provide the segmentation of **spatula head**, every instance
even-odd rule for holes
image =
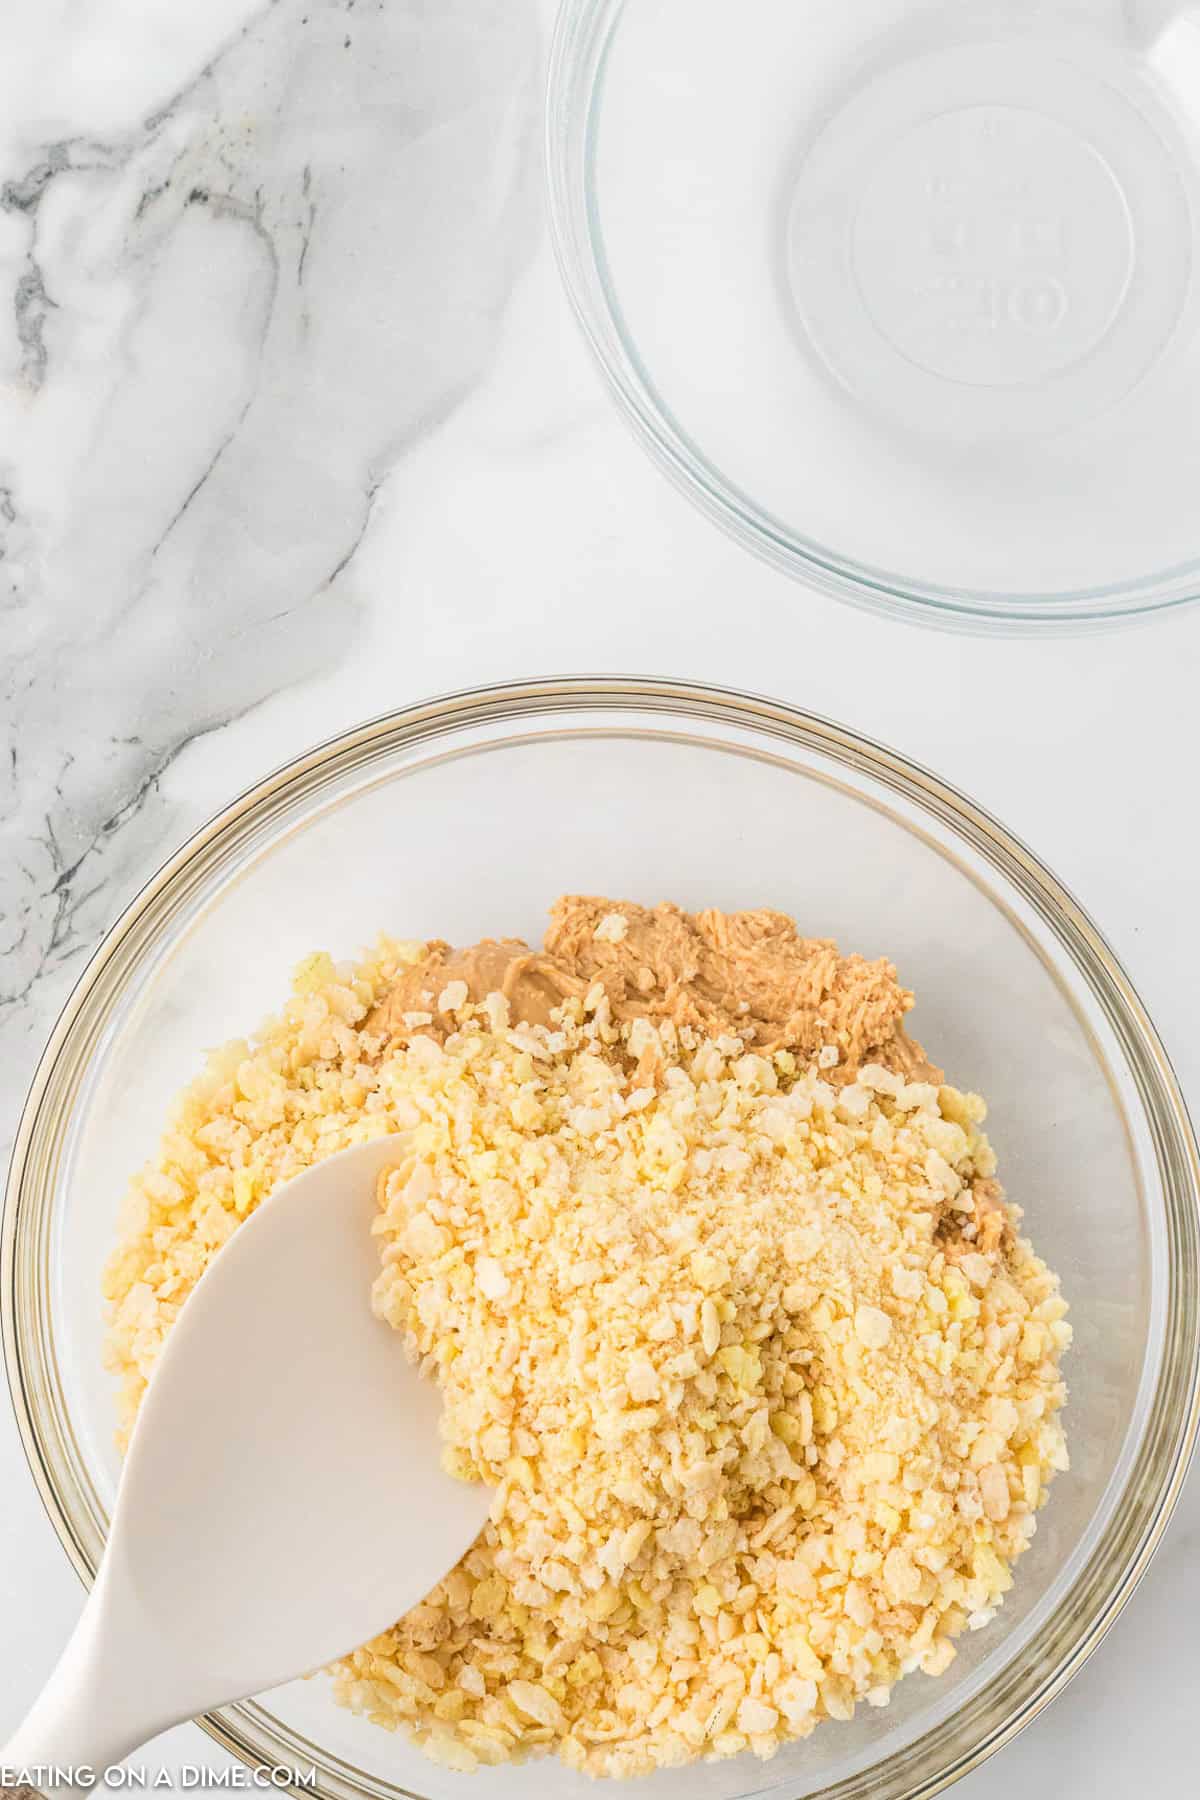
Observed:
[[[137,1666],[152,1643],[161,1647],[162,1673],[175,1698],[165,1710],[182,1717],[305,1674],[382,1631],[421,1599],[469,1548],[486,1521],[491,1491],[450,1478],[441,1467],[438,1389],[408,1361],[400,1335],[373,1316],[369,1299],[379,1255],[371,1230],[379,1175],[405,1153],[403,1136],[347,1149],[310,1169],[270,1197],[219,1253],[187,1301],[157,1363],[130,1444],[102,1575],[109,1628],[138,1634]]]

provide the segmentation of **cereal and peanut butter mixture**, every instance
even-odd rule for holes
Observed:
[[[881,1707],[903,1673],[946,1669],[959,1632],[986,1624],[1003,1598],[1055,1471],[1066,1468],[1059,1355],[1071,1339],[1057,1280],[1022,1238],[997,1181],[980,1098],[949,1087],[902,1025],[912,1001],[889,964],[842,956],[774,912],[696,914],[571,897],[557,903],[542,952],[510,939],[465,950],[387,942],[359,966],[310,957],[280,1018],[219,1054],[182,1098],[155,1162],[133,1183],[120,1247],[108,1267],[111,1365],[122,1374],[126,1428],[165,1334],[206,1262],[265,1194],[318,1158],[369,1136],[397,1134],[397,1164],[381,1183],[375,1305],[442,1384],[447,1466],[496,1488],[490,1523],[464,1561],[392,1630],[334,1666],[336,1695],[383,1726],[404,1728],[436,1759],[464,1771],[547,1749],[591,1774],[628,1775],[751,1749],[760,1757],[865,1703]]]

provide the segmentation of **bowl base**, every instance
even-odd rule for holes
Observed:
[[[1006,40],[919,51],[904,46],[861,78],[802,152],[785,226],[788,285],[807,338],[833,374],[859,397],[926,432],[1026,435],[1064,428],[1095,415],[1124,397],[1160,358],[1184,310],[1194,259],[1192,213],[1173,121],[1145,82],[1140,64],[1100,47]]]

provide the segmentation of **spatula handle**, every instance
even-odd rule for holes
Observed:
[[[112,1632],[102,1629],[103,1583],[98,1580],[62,1656],[22,1724],[0,1752],[0,1768],[16,1782],[27,1780],[44,1794],[81,1791],[88,1781],[72,1771],[93,1770],[97,1789],[104,1770],[121,1761],[151,1737],[179,1720],[162,1715],[161,1707],[146,1692],[157,1684],[143,1681],[134,1647],[113,1643]]]

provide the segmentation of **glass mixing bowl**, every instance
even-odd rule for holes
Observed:
[[[35,1476],[62,1541],[86,1581],[97,1566],[117,1480],[111,1383],[101,1370],[99,1278],[126,1176],[154,1146],[170,1096],[195,1070],[203,1048],[245,1033],[286,994],[291,966],[314,946],[349,955],[384,928],[402,936],[540,935],[547,905],[563,889],[727,908],[770,904],[867,955],[891,955],[918,997],[914,1029],[959,1082],[986,1093],[1003,1177],[1070,1298],[1077,1341],[1069,1359],[1071,1472],[1059,1478],[1004,1609],[989,1629],[965,1636],[948,1676],[902,1681],[889,1708],[825,1727],[766,1766],[749,1759],[661,1774],[631,1789],[664,1800],[928,1795],[1010,1737],[1069,1678],[1117,1614],[1165,1526],[1197,1424],[1197,1151],[1171,1070],[1138,998],[1096,930],[1052,876],[996,823],[938,779],[843,729],[762,699],[655,681],[581,679],[487,689],[418,705],[332,741],[260,783],[194,837],[146,888],[97,951],[54,1033],[32,1086],[12,1165],[3,1240],[3,1319],[12,1392]],[[404,1742],[336,1708],[321,1677],[212,1715],[206,1729],[250,1763],[317,1767],[323,1795],[570,1800],[598,1790],[552,1761],[465,1777],[437,1769]]]
[[[1090,621],[1181,603],[1200,595],[1200,527],[1193,502],[1200,459],[1200,286],[1196,277],[1200,171],[1200,7],[1178,0],[724,0],[564,0],[553,50],[547,116],[551,212],[560,266],[587,335],[624,409],[659,462],[714,520],[806,582],[879,608],[975,624]]]

